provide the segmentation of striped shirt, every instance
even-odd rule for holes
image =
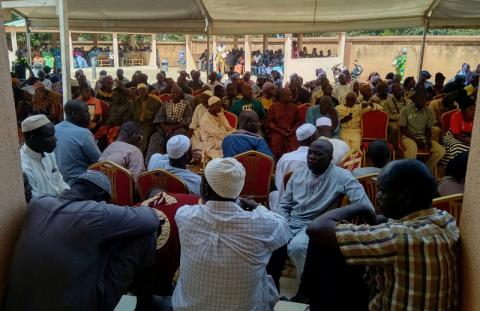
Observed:
[[[337,224],[336,234],[340,249],[348,264],[367,266],[367,275],[372,291],[372,297],[368,310],[456,310],[458,285],[457,265],[459,232],[453,217],[445,212],[432,208],[413,213],[399,220],[390,220],[386,223],[375,226],[344,224]]]

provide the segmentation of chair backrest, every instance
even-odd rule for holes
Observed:
[[[289,180],[293,174],[293,171],[286,173],[283,178],[283,181],[284,187],[285,189],[287,185]]]
[[[224,111],[224,114],[231,127],[237,129],[238,121],[238,117],[234,114],[228,111]]]
[[[240,154],[234,157],[245,167],[246,172],[245,183],[241,195],[244,196],[252,196],[257,202],[268,204],[268,200],[270,189],[270,184],[274,168],[274,163],[273,159],[257,151],[250,151]]]
[[[382,111],[378,110],[372,110],[362,114],[361,123],[362,136],[362,140],[387,140],[388,118],[388,114]]]
[[[203,90],[201,89],[200,89],[193,91],[192,94],[193,97],[197,96],[203,93]]]
[[[376,179],[378,175],[378,173],[372,173],[374,174],[370,174],[362,176],[357,177],[358,182],[362,185],[367,195],[375,209],[377,209],[377,202],[376,198],[377,190]]]
[[[432,201],[432,206],[438,209],[443,210],[447,212],[452,215],[455,219],[458,227],[460,226],[461,215],[462,211],[463,198],[463,194],[455,194],[452,195],[436,198]]]
[[[170,101],[171,99],[171,94],[163,94],[158,96],[161,101]]]
[[[363,154],[362,150],[358,150],[348,155],[340,162],[339,166],[350,171],[352,171],[357,168],[361,167]]]
[[[132,206],[134,203],[134,179],[132,175],[128,170],[121,166],[113,162],[109,161],[101,161],[90,166],[89,169],[99,171],[105,174],[110,180],[112,188],[112,196],[110,202],[114,204],[121,205],[125,205]]]
[[[181,193],[188,194],[189,192],[188,188],[184,181],[167,171],[162,169],[156,169],[151,171],[145,172],[141,174],[137,177],[137,181],[139,190],[140,198],[145,201],[148,197],[149,193],[152,188],[158,188],[170,193]]]
[[[450,123],[453,112],[454,113],[459,110],[453,109],[455,110],[448,111],[442,114],[441,117],[442,137],[450,128]]]

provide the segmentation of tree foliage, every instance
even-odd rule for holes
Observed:
[[[418,27],[416,28],[392,29],[374,30],[370,30],[354,31],[346,32],[346,35],[351,37],[362,36],[408,36],[423,35],[424,28]],[[480,29],[429,29],[427,34],[434,36],[476,36],[480,35]],[[338,33],[334,32],[327,32],[323,33],[305,33],[303,37],[336,37]]]

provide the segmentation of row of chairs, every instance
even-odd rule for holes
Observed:
[[[135,184],[138,188],[139,197],[142,201],[148,198],[149,192],[152,188],[159,188],[171,193],[189,193],[188,189],[184,181],[165,170],[158,169],[142,173],[137,178],[136,184],[133,176],[128,170],[113,162],[109,161],[101,161],[90,166],[89,169],[96,170],[102,172],[109,177],[112,185],[112,196],[111,203],[122,205],[131,205],[135,204]],[[258,201],[263,203],[268,204],[268,195],[270,191],[270,184],[275,164],[271,158],[261,153],[254,151],[251,151],[240,154],[235,157],[246,169],[246,178],[244,187],[241,194],[243,196],[249,196]]]

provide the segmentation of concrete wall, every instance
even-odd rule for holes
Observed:
[[[419,64],[419,57],[421,45],[421,37],[415,36],[409,37],[377,37],[347,38],[346,49],[346,63],[351,68],[354,60],[357,59],[364,69],[364,73],[361,78],[366,78],[371,71],[378,71],[383,78],[389,72],[395,71],[392,61],[404,47],[408,49],[405,76],[416,76]],[[459,71],[463,62],[469,63],[474,68],[480,61],[480,57],[478,51],[480,47],[480,37],[457,37],[448,36],[444,37],[427,37],[423,69],[430,71],[432,75],[439,71],[443,72],[447,78],[451,78]]]
[[[8,70],[0,70],[0,95],[1,99],[0,110],[0,178],[0,271],[0,307],[4,304],[1,302],[7,281],[7,270],[12,251],[16,240],[24,213],[25,205],[23,182],[20,167],[18,138],[11,81]],[[8,68],[8,62],[7,47],[3,23],[3,19],[0,16],[0,68]]]

